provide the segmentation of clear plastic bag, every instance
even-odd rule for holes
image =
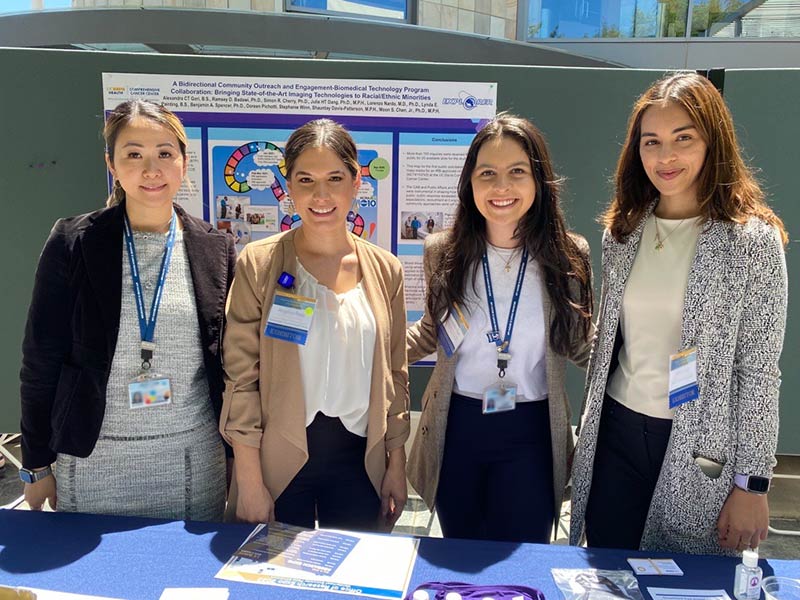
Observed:
[[[644,600],[638,585],[638,581],[631,571],[621,570],[577,569],[550,569],[554,580],[566,600]]]

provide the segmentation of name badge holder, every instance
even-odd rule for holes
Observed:
[[[482,407],[483,415],[514,410],[516,405],[517,385],[505,379],[505,372],[511,359],[510,344],[517,310],[519,303],[528,257],[528,251],[526,247],[522,255],[508,316],[506,327],[505,336],[501,339],[489,266],[488,256],[485,252],[482,258],[484,279],[486,290],[492,330],[488,335],[489,341],[495,343],[497,350],[498,381],[483,392]]]
[[[278,284],[285,289],[276,290],[263,335],[279,340],[305,346],[307,340],[315,311],[316,299],[298,295],[290,292],[293,287],[294,277],[285,272],[278,278]]]
[[[130,409],[146,408],[170,404],[172,400],[171,382],[169,378],[151,369],[156,345],[154,341],[154,332],[161,300],[174,246],[177,226],[175,212],[173,211],[167,236],[158,279],[151,306],[149,320],[146,316],[143,291],[131,226],[126,214],[124,218],[124,228],[126,247],[130,266],[133,290],[136,304],[140,330],[140,356],[142,361],[139,374],[128,384],[129,405]]]
[[[442,319],[437,328],[437,337],[447,357],[452,357],[463,341],[469,329],[469,325],[462,311],[458,305],[454,304],[448,314]]]
[[[669,375],[669,387],[668,391],[669,405],[671,409],[688,402],[696,400],[699,396],[699,387],[697,379],[697,347],[692,347],[670,356]]]

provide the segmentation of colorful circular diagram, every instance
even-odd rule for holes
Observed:
[[[364,230],[365,222],[361,215],[353,211],[349,211],[347,217],[348,227],[350,232],[357,236],[361,237]]]
[[[237,193],[244,193],[250,191],[251,187],[246,180],[241,180],[238,173],[236,172],[240,162],[248,155],[268,150],[279,152],[282,157],[282,152],[279,147],[270,142],[258,141],[254,141],[240,146],[230,156],[224,168],[224,173],[226,185],[233,191]],[[281,174],[285,176],[285,163],[283,159],[277,164]]]
[[[281,231],[287,231],[300,224],[301,222],[301,217],[296,213],[292,215],[285,215],[281,222]]]

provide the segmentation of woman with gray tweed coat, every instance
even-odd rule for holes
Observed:
[[[589,546],[732,555],[765,540],[769,521],[767,497],[777,443],[779,367],[786,318],[787,280],[784,246],[788,238],[781,221],[766,204],[762,192],[740,155],[730,114],[719,92],[707,79],[694,73],[677,73],[654,83],[635,104],[617,169],[615,195],[603,218],[602,289],[595,341],[588,369],[585,402],[573,471],[572,544],[586,539]]]

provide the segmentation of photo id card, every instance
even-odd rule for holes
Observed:
[[[129,399],[129,407],[132,409],[145,408],[170,404],[172,399],[171,386],[169,378],[154,374],[151,375],[141,376],[130,382],[128,387]]]
[[[285,291],[277,290],[269,313],[264,335],[280,340],[301,345],[305,345],[313,318],[316,304],[316,299],[296,295]]]
[[[514,410],[516,405],[517,385],[508,382],[500,381],[485,390],[483,396],[482,410],[483,414],[489,414]]]
[[[674,408],[682,404],[695,400],[699,397],[699,388],[697,380],[697,348],[690,348],[670,356],[669,375],[669,407]]]
[[[463,341],[469,329],[467,321],[458,305],[454,305],[451,309],[449,313],[439,325],[437,329],[437,337],[447,357],[452,357],[455,352]]]

